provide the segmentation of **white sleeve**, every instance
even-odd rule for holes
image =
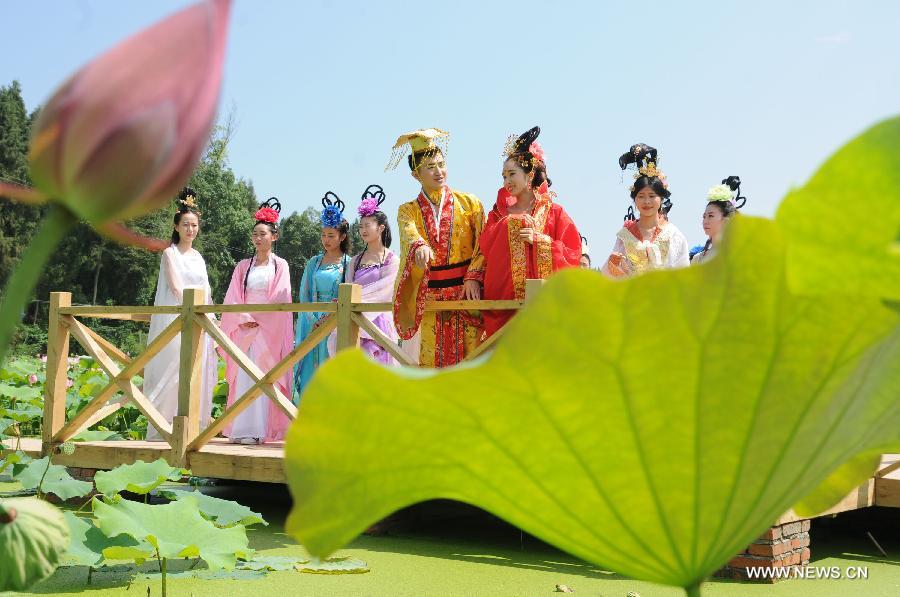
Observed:
[[[689,249],[686,239],[683,234],[679,232],[673,236],[668,257],[670,267],[676,268],[681,267],[686,267],[690,266]]]
[[[162,262],[166,280],[170,290],[178,302],[181,303],[183,299],[183,291],[184,285],[180,274],[178,270],[173,251],[178,249],[170,247],[163,252]]]

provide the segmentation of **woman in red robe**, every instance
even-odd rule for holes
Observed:
[[[578,266],[582,253],[581,237],[574,223],[561,206],[554,202],[555,193],[550,192],[543,150],[536,141],[540,131],[539,127],[534,127],[516,139],[511,137],[504,154],[507,158],[503,166],[504,185],[498,192],[498,197],[479,238],[479,248],[485,259],[483,298],[487,300],[522,300],[525,296],[525,280],[530,279],[545,279],[558,269]],[[515,311],[483,311],[486,338],[498,330],[514,315]]]

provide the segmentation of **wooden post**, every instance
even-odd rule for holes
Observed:
[[[545,279],[527,279],[526,282],[525,296],[525,300],[528,301],[532,300],[541,289],[545,282]]]
[[[60,307],[71,307],[71,292],[53,292],[50,296],[45,392],[42,434],[42,453],[46,455],[52,448],[53,437],[61,430],[65,423],[65,414],[67,387],[67,364],[70,335],[68,327],[59,312]]]
[[[361,286],[357,284],[341,283],[339,287],[337,317],[337,327],[336,350],[340,351],[344,349],[357,346],[359,342],[359,327],[352,317],[353,302],[361,302]]]
[[[173,420],[173,430],[171,446],[173,450],[173,457],[184,465],[185,449],[199,433],[200,399],[202,384],[203,346],[202,341],[202,327],[194,320],[195,306],[205,304],[205,293],[203,289],[188,288],[184,290],[181,310],[182,326],[181,336],[177,415]]]

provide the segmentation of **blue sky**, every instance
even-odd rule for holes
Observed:
[[[657,146],[673,195],[672,219],[694,245],[703,239],[699,223],[707,188],[731,173],[742,177],[748,213],[771,216],[787,188],[801,183],[841,144],[876,121],[897,113],[900,84],[895,58],[900,54],[900,2],[647,2],[477,1],[305,2],[236,0],[233,12],[222,102],[224,112],[234,106],[238,126],[230,148],[230,164],[238,175],[252,181],[260,198],[277,195],[288,211],[314,205],[331,189],[354,207],[364,187],[375,182],[386,188],[389,213],[418,190],[406,169],[383,172],[395,137],[411,129],[435,126],[452,131],[448,163],[451,186],[476,194],[489,209],[500,185],[501,153],[506,136],[539,124],[553,188],[591,245],[595,261],[608,253],[630,199],[616,158],[636,141]],[[124,2],[109,0],[5,2],[0,10],[5,26],[0,41],[0,84],[20,80],[29,109],[39,105],[68,74],[119,40],[190,2],[179,0]]]

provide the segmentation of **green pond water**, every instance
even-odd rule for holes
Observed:
[[[297,595],[348,596],[374,595],[403,596],[505,596],[558,595],[557,585],[567,585],[576,595],[623,596],[633,592],[643,597],[685,595],[682,590],[632,580],[571,557],[482,512],[459,504],[439,502],[416,506],[397,527],[384,536],[361,536],[336,555],[363,559],[369,567],[368,573],[331,575],[281,571],[241,578],[201,579],[190,577],[169,577],[169,596],[292,596]],[[792,579],[773,584],[755,584],[713,579],[703,585],[703,595],[714,596],[900,596],[900,509],[875,508],[814,521],[812,529],[812,566],[868,567],[868,580]],[[84,595],[139,597],[160,594],[156,563],[141,566],[116,566],[94,569],[89,584],[87,567],[61,567],[54,575],[34,588],[29,595]],[[306,557],[304,549],[284,533],[283,526],[291,501],[286,488],[280,485],[248,484],[205,488],[205,492],[242,503],[263,514],[270,525],[249,527],[250,545],[262,555]],[[889,555],[881,556],[866,534],[870,530]],[[191,562],[172,562],[169,571],[182,569]]]

